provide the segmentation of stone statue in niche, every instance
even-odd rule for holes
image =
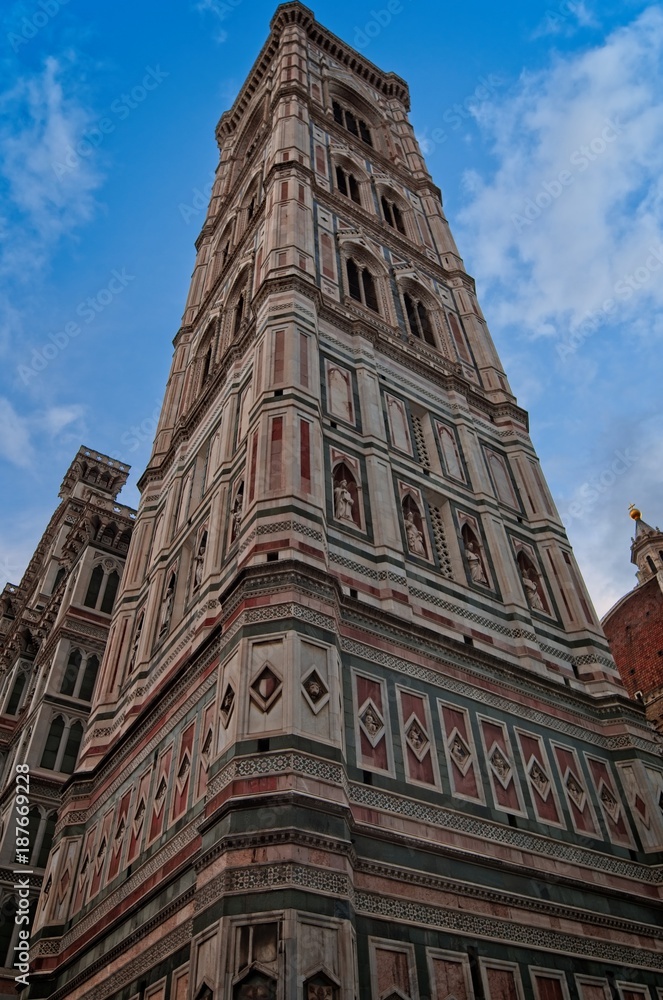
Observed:
[[[200,586],[202,580],[203,566],[205,555],[207,540],[207,533],[205,532],[202,537],[197,554],[194,561],[195,563],[193,583],[193,589],[197,590]]]
[[[410,509],[405,516],[405,528],[408,547],[411,553],[418,555],[426,556],[426,552],[423,540],[423,534],[418,528],[414,520],[414,514]]]
[[[173,608],[175,588],[177,579],[175,573],[172,573],[167,588],[163,603],[163,608],[159,633],[160,634],[166,631],[169,626]]]
[[[232,519],[232,531],[231,535],[233,541],[236,539],[239,533],[241,526],[243,502],[243,493],[241,490],[237,495],[234,503],[231,517]]]
[[[481,584],[487,585],[488,581],[485,574],[480,554],[479,553],[477,544],[470,540],[465,542],[465,553],[469,568],[472,581]]]
[[[336,519],[354,522],[353,511],[354,501],[348,488],[347,480],[343,479],[334,486],[334,512]]]
[[[534,573],[521,565],[520,567],[522,582],[526,597],[531,608],[536,610],[545,611],[545,609],[539,593]]]

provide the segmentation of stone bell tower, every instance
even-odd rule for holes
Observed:
[[[408,88],[323,28],[301,2],[279,5],[265,44],[234,104],[216,127],[220,159],[149,465],[141,478],[141,503],[77,771],[67,786],[36,924],[31,996],[154,1000],[418,1000],[525,1000],[648,998],[663,965],[655,944],[661,877],[663,772],[640,708],[628,702],[528,436],[527,416],[513,396],[410,124]]]

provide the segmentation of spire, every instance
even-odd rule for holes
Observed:
[[[631,560],[638,568],[637,578],[641,584],[646,582],[663,569],[663,532],[657,527],[653,527],[643,520],[641,510],[634,504],[629,505],[629,516],[635,523],[635,534],[631,544]]]

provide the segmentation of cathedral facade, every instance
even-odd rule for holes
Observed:
[[[325,29],[301,3],[278,7],[271,32],[233,106],[218,123],[219,162],[150,462],[140,481],[141,498],[76,767],[65,783],[32,931],[29,997],[156,1000],[661,1000],[663,980],[661,934],[663,763],[641,708],[626,696],[529,438],[527,414],[516,404],[409,120],[408,85],[376,67]],[[37,691],[45,721],[11,763],[28,761],[33,781],[43,780],[47,728],[60,710]],[[75,583],[80,600],[95,572],[91,557]]]

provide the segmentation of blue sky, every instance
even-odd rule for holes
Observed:
[[[453,6],[422,0],[326,1],[312,4],[317,19],[382,68],[398,73],[410,83],[413,121],[446,211],[519,402],[530,411],[532,436],[598,611],[603,614],[635,581],[629,555],[628,503],[637,501],[650,523],[663,522],[661,382],[663,279],[663,7],[639,2],[514,0],[506,7],[476,0]],[[4,6],[0,36],[0,503],[0,581],[18,581],[56,503],[62,476],[81,443],[132,464],[132,480],[120,499],[137,506],[136,480],[147,461],[193,263],[194,249],[217,157],[213,127],[232,102],[268,33],[275,3],[262,0],[212,0],[99,4],[79,0],[27,0]]]

